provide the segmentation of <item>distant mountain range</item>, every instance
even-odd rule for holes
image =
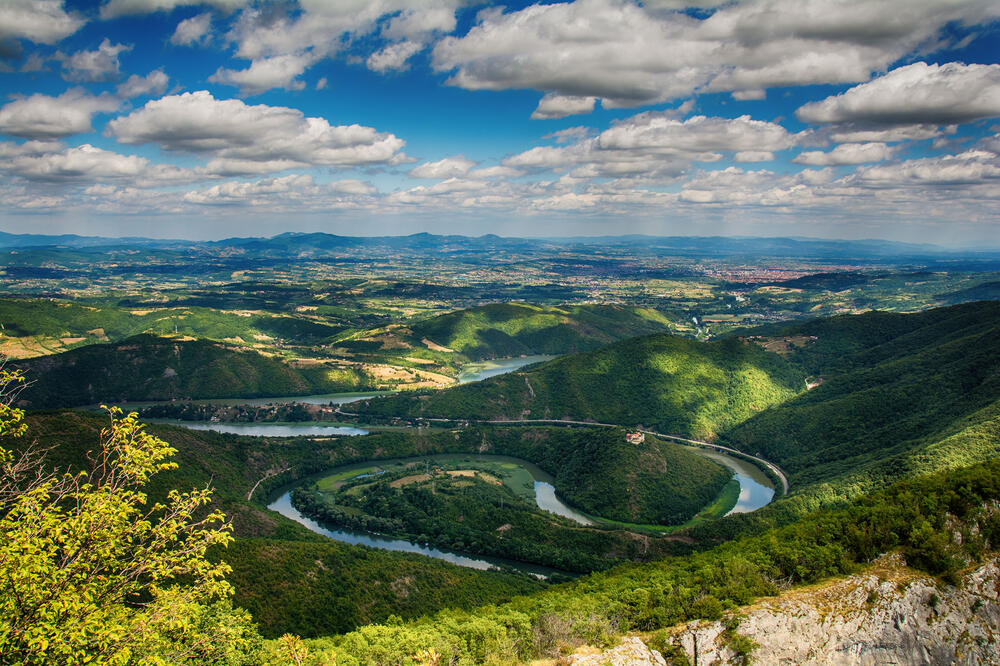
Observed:
[[[797,237],[765,238],[760,237],[684,236],[659,237],[638,235],[554,238],[508,238],[490,234],[477,237],[420,233],[404,236],[361,237],[318,233],[289,232],[268,238],[259,237],[231,238],[215,241],[199,241],[134,237],[113,238],[96,236],[15,234],[0,232],[0,248],[62,247],[69,248],[144,247],[155,249],[250,252],[265,256],[320,256],[362,250],[390,250],[422,253],[521,252],[590,250],[595,247],[620,248],[639,254],[693,256],[759,256],[858,259],[901,259],[909,257],[939,258],[1000,257],[1000,249],[956,250],[928,244],[919,244],[880,240],[835,240]]]

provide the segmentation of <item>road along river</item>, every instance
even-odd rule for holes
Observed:
[[[512,568],[541,577],[557,573],[554,569],[496,558],[446,551],[400,539],[327,527],[305,516],[292,506],[290,496],[292,488],[332,474],[391,461],[369,461],[335,468],[295,482],[272,493],[267,507],[317,533],[346,543],[425,555],[463,566],[479,569],[495,567]],[[787,493],[787,481],[781,471],[770,462],[737,452],[704,442],[651,432],[655,436],[674,440],[686,445],[693,452],[711,459],[731,469],[740,485],[740,494],[736,504],[727,514],[753,511],[769,503],[775,495],[774,486],[758,465],[766,465],[779,477]],[[211,430],[223,433],[257,436],[354,436],[367,434],[368,430],[349,426],[314,423],[211,423],[162,419],[156,421],[198,430]],[[584,525],[593,525],[601,523],[563,503],[555,493],[552,477],[532,463],[514,458],[476,454],[444,454],[420,458],[443,458],[497,460],[513,462],[523,467],[530,473],[534,483],[535,501],[540,509],[563,516]],[[219,399],[194,402],[213,404],[245,404],[256,405],[294,402],[339,405],[380,395],[375,393],[354,393],[255,399]],[[533,356],[492,361],[467,368],[459,378],[462,383],[479,380],[514,370],[529,364],[548,360],[553,357]],[[586,422],[544,421],[548,425],[614,427],[610,424]],[[157,403],[135,403],[126,407],[138,407]],[[539,421],[524,420],[513,423],[543,423]],[[503,422],[487,422],[499,426]]]
[[[511,568],[543,578],[560,571],[540,566],[483,556],[478,556],[438,549],[404,540],[324,526],[300,513],[291,503],[290,494],[292,488],[338,472],[392,462],[378,460],[337,467],[295,482],[273,493],[268,504],[269,508],[317,533],[342,542],[396,551],[416,553],[444,560],[457,565],[480,569],[495,567]],[[685,446],[691,451],[730,467],[740,485],[740,493],[736,504],[727,514],[754,511],[769,503],[775,495],[774,485],[758,466],[744,459],[716,450],[710,450],[700,446]],[[351,427],[320,425],[312,423],[292,424],[255,423],[242,424],[198,423],[175,420],[157,421],[194,429],[260,436],[353,436],[367,434],[366,430]],[[476,454],[440,454],[419,459],[441,459],[510,461],[522,466],[530,473],[534,483],[535,501],[540,509],[563,516],[584,525],[594,525],[603,522],[588,517],[565,503],[556,495],[552,477],[530,462],[514,458]]]

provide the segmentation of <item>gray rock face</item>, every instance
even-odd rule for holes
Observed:
[[[994,560],[967,574],[959,587],[939,585],[932,579],[907,573],[898,557],[885,557],[871,573],[849,577],[823,587],[794,591],[747,608],[735,631],[758,644],[751,657],[754,664],[865,666],[892,664],[907,666],[946,664],[965,665],[1000,664],[1000,604],[997,599],[1000,570]],[[723,622],[689,624],[675,636],[694,666],[741,663],[739,655],[726,644]]]
[[[659,652],[652,650],[637,637],[627,637],[622,640],[621,644],[599,654],[582,656],[574,655],[569,658],[569,663],[575,666],[666,666],[667,662]]]
[[[905,568],[899,556],[885,556],[868,572],[822,585],[795,590],[742,609],[736,618],[712,622],[695,622],[670,630],[671,642],[685,650],[691,666],[753,663],[757,665],[914,666],[946,664],[960,666],[1000,664],[1000,568],[994,559],[967,574],[958,587],[944,585]],[[570,662],[577,664],[664,664],[661,656],[633,637],[618,648]],[[734,634],[750,639],[756,646],[748,656],[740,653]],[[625,653],[635,655],[634,661],[624,657]]]

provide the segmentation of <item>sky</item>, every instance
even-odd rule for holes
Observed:
[[[205,239],[319,231],[347,235],[444,234],[526,236],[647,234],[880,238],[967,247],[1000,246],[1000,4],[994,0],[645,0],[594,0],[499,4],[461,0],[210,0],[0,0],[0,231]]]

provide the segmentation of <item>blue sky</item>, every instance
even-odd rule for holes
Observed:
[[[630,233],[776,235],[893,239],[973,246],[1000,244],[1000,4],[983,0],[755,0],[746,2],[585,0],[498,5],[455,0],[304,0],[286,2],[150,0],[4,0],[0,8],[0,228],[4,231],[206,238],[302,231],[371,235],[417,232],[543,236]]]

